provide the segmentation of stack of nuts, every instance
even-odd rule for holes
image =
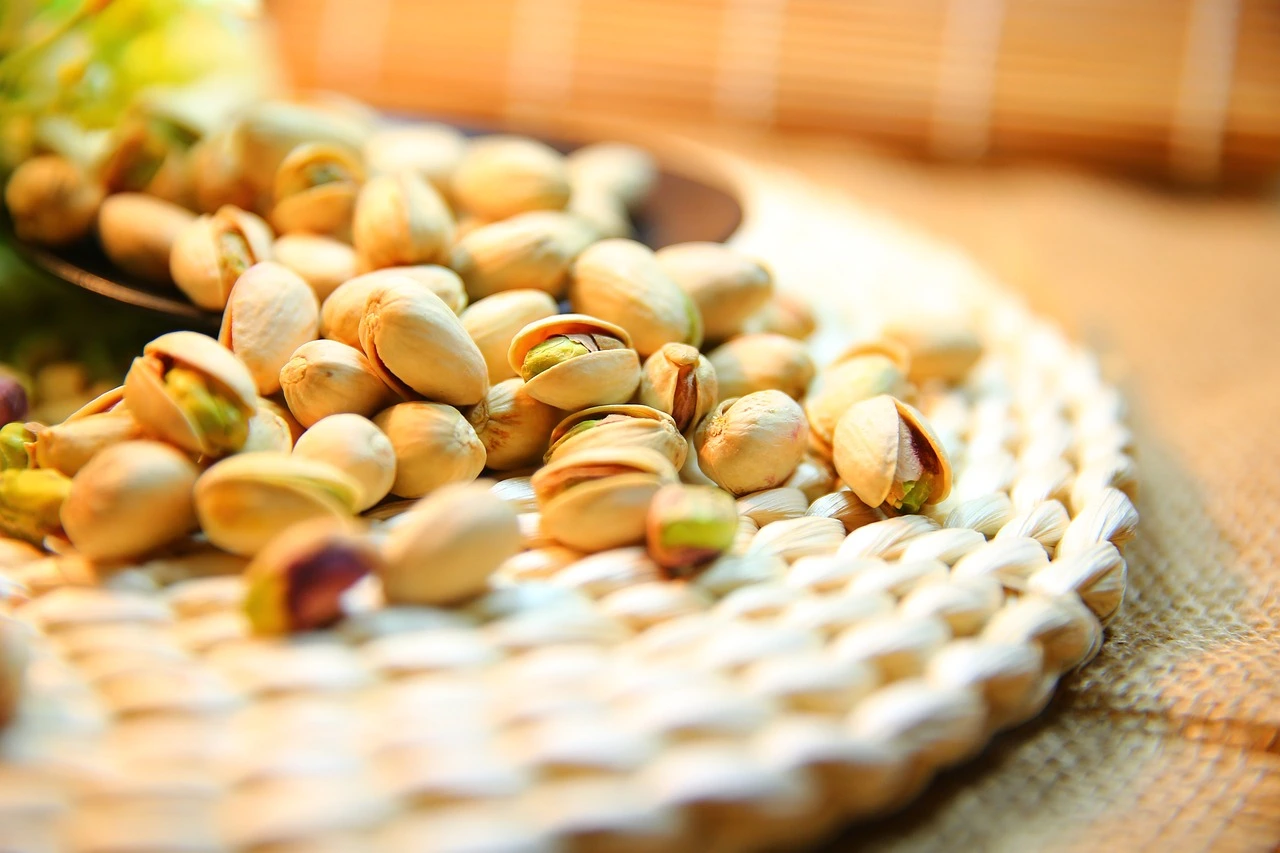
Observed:
[[[219,337],[176,331],[149,342],[123,382],[55,426],[25,423],[19,393],[1,377],[0,520],[5,535],[86,558],[103,572],[202,544],[247,559],[247,615],[259,633],[300,632],[333,624],[361,579],[393,603],[455,606],[498,584],[539,578],[594,552],[641,544],[672,579],[693,576],[779,517],[790,525],[759,536],[794,536],[793,553],[835,545],[851,530],[889,516],[918,513],[948,497],[952,473],[945,450],[911,400],[917,386],[961,382],[982,351],[973,332],[906,327],[855,345],[819,372],[804,342],[815,327],[809,308],[775,289],[768,267],[724,244],[690,243],[653,250],[631,239],[628,215],[645,201],[656,172],[646,153],[622,144],[589,145],[566,157],[532,139],[496,135],[470,141],[439,125],[381,127],[360,113],[293,103],[263,103],[226,129],[164,132],[172,116],[126,127],[129,134],[93,172],[49,154],[21,165],[8,183],[6,201],[22,238],[56,246],[95,232],[108,256],[134,276],[171,282],[200,306],[224,312]]]

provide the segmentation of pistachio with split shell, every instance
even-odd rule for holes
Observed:
[[[504,291],[519,289],[541,290],[559,298],[564,292],[571,264],[597,237],[597,233],[579,218],[569,213],[553,211],[534,211],[476,227],[460,238],[452,250],[450,265],[464,280],[470,299],[477,300]]]
[[[79,241],[90,232],[104,197],[103,188],[91,180],[71,161],[56,155],[42,155],[26,161],[14,170],[5,189],[5,202],[13,222],[14,232],[23,241],[50,246],[61,246]]]
[[[345,240],[350,238],[355,200],[364,177],[363,163],[347,148],[320,143],[305,143],[292,150],[280,164],[275,176],[273,189],[274,201],[270,216],[271,223],[278,233],[306,233],[328,235]]]
[[[415,173],[403,172],[396,175],[381,175],[370,178],[362,187],[357,198],[352,227],[353,242],[361,271],[370,271],[388,267],[435,263],[446,258],[455,236],[455,224],[452,213],[438,192],[424,179]]]
[[[621,327],[586,315],[566,314],[535,321],[520,331],[512,341],[508,356],[509,365],[524,379],[527,392],[536,399],[557,408],[572,411],[592,406],[620,403],[630,399],[639,384],[640,366],[638,355],[631,347],[631,339]]]
[[[683,466],[688,450],[688,443],[676,427],[674,420],[667,414],[647,406],[632,404],[593,407],[572,414],[560,421],[550,436],[550,446],[544,460],[550,462],[579,452],[587,448],[608,448],[645,447],[658,451],[678,470]]]
[[[281,531],[299,522],[317,518],[339,523],[350,518],[359,499],[360,486],[353,478],[327,462],[280,453],[260,452],[240,454],[218,462],[200,476],[194,487],[195,509],[202,529],[211,543],[228,552],[243,556],[253,556]]]
[[[530,396],[525,389],[523,379],[513,378],[499,382],[491,387],[485,404],[477,407],[470,419],[486,451],[485,466],[496,471],[508,471],[537,465],[546,451],[554,428],[563,416],[563,412]]]
[[[580,254],[572,267],[569,296],[574,310],[618,325],[628,331],[639,355],[647,357],[669,341],[699,346],[703,338],[701,314],[691,298],[664,270],[651,249],[637,242],[623,239],[610,239],[595,243]]]
[[[388,602],[404,604],[437,605],[455,604],[477,596],[487,590],[489,577],[502,563],[520,551],[520,536],[515,513],[509,504],[483,484],[450,484],[418,502],[388,534],[383,549],[385,564],[379,573]]]
[[[281,264],[266,260],[251,267],[233,284],[223,315],[218,341],[235,354],[249,370],[260,395],[269,395],[279,391],[281,370],[300,346],[317,338],[319,331],[319,305],[312,290],[300,276]]]
[[[18,470],[31,467],[31,460],[28,447],[33,446],[37,436],[26,424],[19,422],[12,422],[0,427],[0,470]]]
[[[188,207],[194,202],[190,151],[201,135],[201,129],[171,113],[139,105],[121,121],[113,133],[108,152],[99,169],[107,193],[140,192]]]
[[[915,513],[923,506],[942,502],[951,491],[951,466],[945,451],[922,414],[908,404],[888,395],[882,395],[853,404],[841,417],[835,430],[833,460],[840,477],[863,502],[872,507],[884,506],[897,511]]]
[[[57,425],[35,429],[31,440],[34,459],[37,467],[54,469],[73,477],[100,452],[119,443],[143,437],[142,427],[127,410],[115,410],[68,419]],[[0,444],[2,444],[4,430],[0,430]]]
[[[797,400],[802,398],[815,373],[814,364],[804,344],[787,336],[770,333],[739,335],[712,351],[707,357],[715,371],[720,394],[726,398],[741,396],[763,390],[778,390]]]
[[[910,387],[907,382],[908,356],[899,345],[889,342],[873,342],[854,346],[819,373],[810,387],[804,402],[805,412],[809,419],[814,445],[824,454],[829,456],[837,422],[850,406],[860,401],[884,394],[900,398],[906,395]]]
[[[484,398],[488,389],[488,373],[482,354],[457,317],[438,296],[417,284],[408,286],[398,282],[374,290],[367,300],[359,328],[360,344],[374,371],[390,386],[407,398],[415,392],[426,399],[458,406],[474,405]]]
[[[259,398],[248,424],[247,436],[241,452],[275,451],[289,453],[293,447],[293,428],[286,419],[285,414],[278,411],[266,398]]]
[[[312,234],[299,233],[282,235],[273,245],[273,258],[300,276],[310,286],[318,301],[322,303],[338,287],[356,276],[356,258],[354,250],[350,245],[330,237]]]
[[[138,193],[119,193],[102,200],[97,221],[98,238],[104,252],[114,265],[127,273],[153,283],[172,284],[171,258],[180,235],[193,225],[196,219],[194,214],[176,204]]]
[[[461,323],[484,356],[490,383],[497,383],[516,375],[508,360],[508,355],[513,338],[526,326],[533,322],[554,316],[558,313],[558,307],[551,295],[539,290],[520,289],[501,292],[472,303],[460,315]]]
[[[646,536],[649,555],[672,576],[685,576],[728,551],[733,544],[738,526],[738,512],[733,497],[719,488],[676,484],[663,487],[654,496],[648,511]]]
[[[397,396],[376,373],[366,357],[357,349],[332,340],[316,340],[301,345],[280,371],[280,382],[285,400],[293,416],[303,427],[310,427],[325,417],[342,413],[350,413],[369,417],[394,402]]]
[[[689,294],[699,309],[705,325],[704,334],[709,341],[725,341],[741,332],[746,321],[764,307],[773,293],[774,283],[771,271],[761,262],[731,247],[719,243],[692,242],[667,246],[657,251],[656,256],[664,271]]]
[[[719,398],[719,387],[716,373],[710,362],[694,347],[685,344],[669,343],[645,360],[637,399],[642,403],[670,415],[681,433],[688,433],[715,405]]]
[[[397,464],[395,450],[389,438],[370,419],[354,414],[335,414],[317,421],[298,439],[293,449],[294,455],[328,462],[351,476],[361,487],[355,506],[356,512],[363,512],[381,501],[390,491],[395,479]]]
[[[253,380],[248,370],[234,355],[211,338],[192,332],[171,332],[145,345],[143,357],[135,358],[125,380],[124,398],[129,410],[145,431],[192,453],[215,457],[238,451],[243,447],[257,394]]]
[[[654,495],[662,486],[677,482],[676,470],[662,453],[643,447],[618,448],[588,448],[553,461],[537,471],[531,480],[541,511],[541,532],[565,546],[586,552],[594,552],[642,542],[645,537],[648,506]]]
[[[763,307],[744,322],[741,330],[743,334],[760,333],[777,333],[800,340],[805,340],[813,334],[817,325],[815,316],[811,307],[800,297],[790,293],[780,291],[775,293]]]
[[[232,130],[235,148],[248,183],[260,194],[270,191],[279,166],[289,153],[300,145],[308,143],[323,143],[342,147],[354,152],[360,151],[369,135],[367,124],[363,119],[315,105],[276,100],[252,104],[239,116]]]
[[[40,545],[47,536],[58,533],[61,528],[59,512],[71,488],[71,480],[60,472],[44,469],[5,469],[0,472],[0,534]]]
[[[244,272],[258,262],[270,259],[273,235],[267,223],[253,213],[226,205],[211,215],[202,215],[181,230],[173,244],[168,264],[173,281],[196,305],[211,311],[219,311],[224,308],[233,285]]]
[[[363,152],[366,165],[371,174],[394,174],[404,171],[416,172],[431,183],[442,195],[448,196],[453,175],[466,150],[467,144],[465,136],[454,127],[438,123],[423,122],[407,126],[386,127],[373,133],[366,141]]]
[[[382,567],[381,555],[369,539],[351,526],[326,520],[299,523],[285,530],[273,539],[251,560],[244,573],[246,587],[243,609],[255,634],[274,635],[328,628],[342,617],[341,596],[361,579]]]
[[[452,195],[461,209],[491,221],[505,219],[525,212],[539,210],[562,210],[568,202],[570,194],[569,176],[563,156],[543,143],[522,137],[492,135],[470,142],[453,175]]]
[[[412,266],[395,266],[376,271],[373,275],[393,275],[404,276],[425,287],[441,299],[455,315],[460,315],[470,302],[463,282],[455,271],[447,267],[433,264],[421,264]]]
[[[396,461],[396,472],[391,491],[399,497],[412,498],[421,497],[448,483],[473,481],[485,467],[486,451],[475,430],[456,408],[443,404],[424,402],[409,402],[395,405],[378,414],[372,421],[387,436],[394,450]]]
[[[736,496],[780,486],[790,477],[804,457],[808,439],[808,426],[799,404],[781,391],[766,390],[722,401],[698,426],[694,437],[699,467],[706,476]]]
[[[570,153],[566,159],[569,172],[575,191],[582,186],[617,199],[625,209],[634,211],[640,208],[650,195],[658,177],[657,167],[652,156],[645,150],[633,145],[617,142],[602,142],[584,146]]]
[[[85,465],[76,476],[60,512],[62,528],[79,553],[95,561],[116,561],[141,557],[190,534],[197,526],[192,493],[199,471],[187,457],[169,445],[153,441],[126,441],[104,449]]]

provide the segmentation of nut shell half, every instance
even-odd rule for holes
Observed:
[[[631,348],[631,338],[622,327],[585,315],[567,314],[555,316],[529,324],[512,341],[508,356],[509,366],[520,375],[528,352],[539,344],[557,335],[587,334],[604,335],[621,341],[623,348],[589,353],[569,359],[538,374],[526,381],[526,389],[532,397],[560,409],[574,411],[592,406],[620,403],[630,400],[640,381],[639,355]]]

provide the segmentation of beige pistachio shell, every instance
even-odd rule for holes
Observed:
[[[322,143],[305,143],[292,150],[279,165],[274,182],[274,205],[271,212],[271,223],[278,233],[308,233],[334,236],[340,239],[349,239],[356,197],[364,177],[364,168],[359,158],[348,149]]]
[[[359,325],[360,344],[374,370],[386,383],[407,395],[408,389],[430,400],[459,406],[474,405],[484,399],[488,389],[488,373],[483,356],[456,316],[438,296],[419,285],[407,286],[395,284],[375,289],[366,303],[364,316]]]
[[[707,358],[715,370],[720,394],[725,398],[741,396],[763,390],[779,390],[796,400],[802,398],[815,373],[815,368],[806,346],[796,339],[774,333],[759,333],[735,337],[711,352]]]
[[[476,409],[483,409],[483,417],[472,416],[472,422],[486,451],[486,467],[498,471],[510,471],[539,464],[548,447],[552,431],[563,416],[563,412],[532,397],[524,390],[524,381],[517,377],[496,383],[491,387],[485,405]]]
[[[548,211],[534,211],[477,227],[459,239],[452,252],[450,266],[457,271],[465,283],[470,299],[477,300],[499,292],[517,289],[541,290],[558,297],[564,293],[571,264],[597,237],[596,232],[579,218],[568,213]]]
[[[247,181],[260,193],[269,192],[280,164],[288,154],[300,145],[308,143],[323,143],[340,146],[356,152],[361,150],[368,136],[368,128],[365,120],[314,105],[271,99],[251,105],[241,115],[233,128],[235,146]]]
[[[288,453],[292,450],[294,441],[292,428],[284,416],[273,407],[269,405],[270,401],[260,397],[258,403],[248,422],[248,430],[245,442],[240,452],[246,453],[268,451]]]
[[[423,264],[422,265],[389,267],[368,275],[403,276],[427,288],[442,300],[454,314],[460,315],[467,306],[469,299],[463,282],[455,271],[441,265]]]
[[[360,269],[369,271],[388,267],[435,263],[446,258],[455,236],[455,225],[452,213],[440,195],[425,179],[414,173],[404,172],[395,175],[379,175],[368,180],[361,189],[356,203],[353,225],[353,241]]]
[[[270,259],[273,236],[268,224],[253,213],[229,206],[221,208],[213,215],[202,215],[181,230],[173,244],[169,261],[172,280],[196,305],[211,311],[219,311],[224,308],[232,287],[243,272],[258,262]]]
[[[194,495],[196,512],[203,530],[210,542],[226,551],[243,556],[253,556],[280,532],[296,523],[316,518],[328,518],[339,522],[350,518],[359,498],[360,486],[353,478],[327,462],[279,453],[261,452],[235,455],[217,463],[202,474],[195,484]]]
[[[311,288],[300,276],[281,264],[267,261],[255,265],[242,274],[233,287],[223,314],[219,341],[239,358],[249,370],[260,395],[271,395],[280,389],[280,372],[298,347],[317,338],[319,333],[319,305]]]
[[[453,406],[424,402],[409,402],[395,405],[378,414],[373,421],[390,440],[396,459],[396,475],[391,490],[398,497],[413,498],[421,497],[447,483],[473,481],[484,468],[486,455],[484,447],[471,424]]]
[[[83,171],[70,161],[57,155],[42,155],[23,162],[13,171],[5,188],[5,202],[12,220],[14,231],[20,240],[48,246],[61,246],[79,241],[90,232],[104,197],[103,187],[87,178]]]
[[[304,426],[291,414],[282,394],[272,398],[258,398],[258,409],[268,409],[282,420],[290,433],[290,445],[295,444],[297,440],[305,430]]]
[[[905,396],[909,388],[904,365],[890,353],[864,350],[846,355],[819,373],[810,387],[804,402],[805,412],[809,419],[815,444],[829,454],[837,423],[842,415],[855,403],[883,394],[898,397]]]
[[[558,313],[557,303],[551,296],[540,290],[518,289],[494,294],[471,304],[459,316],[464,328],[476,344],[485,360],[490,383],[497,383],[516,376],[507,357],[515,335],[530,323],[554,316]]]
[[[395,174],[405,171],[416,172],[431,183],[443,195],[449,195],[453,175],[466,150],[467,144],[465,136],[455,128],[446,124],[424,122],[406,126],[389,127],[374,132],[367,141],[364,148],[365,163],[370,174]]]
[[[64,419],[62,423],[117,410],[123,411],[127,408],[123,406],[124,392],[124,387],[121,385],[103,392],[83,405]]]
[[[203,213],[212,213],[227,204],[244,209],[258,209],[258,200],[266,194],[260,192],[249,182],[235,129],[232,127],[217,131],[199,140],[192,148],[189,155],[193,196],[196,209]]]
[[[698,464],[704,474],[726,490],[737,496],[780,486],[787,481],[805,455],[808,439],[808,426],[799,404],[781,391],[767,390],[723,401],[699,425],[695,434]]]
[[[865,504],[876,508],[887,503],[894,509],[915,512],[920,506],[942,502],[951,491],[951,465],[943,447],[922,414],[909,405],[888,395],[882,395],[853,404],[837,423],[833,446],[833,460],[840,477]],[[912,489],[917,482],[924,485]]]
[[[286,234],[277,239],[273,245],[273,258],[300,276],[310,286],[318,301],[323,302],[337,287],[356,276],[356,258],[354,250],[350,245],[330,237],[312,234]]]
[[[657,166],[652,156],[641,147],[619,142],[604,142],[587,145],[572,152],[566,158],[570,176],[576,190],[580,185],[617,199],[624,209],[636,210],[647,200],[657,180],[658,175]]]
[[[192,496],[198,473],[196,466],[182,453],[166,444],[150,441],[126,441],[104,449],[83,467],[72,481],[71,489],[60,510],[63,530],[78,552],[92,560],[109,561],[137,558],[182,538],[196,529],[196,519]]]
[[[60,424],[35,430],[35,441],[32,449],[36,467],[56,469],[73,478],[88,462],[104,449],[123,442],[142,437],[142,428],[127,410],[116,412],[104,412],[65,420]]]
[[[622,201],[607,191],[579,183],[574,183],[571,198],[566,210],[579,218],[591,228],[600,239],[615,238],[632,238],[635,232],[626,208]]]
[[[983,353],[982,340],[972,326],[958,319],[950,319],[933,315],[922,315],[920,319],[899,318],[884,326],[882,333],[887,339],[902,345],[909,355],[910,368],[908,378],[915,383],[937,380],[950,383],[961,382]]]
[[[321,309],[321,335],[361,350],[362,346],[359,337],[359,326],[364,317],[370,296],[386,285],[393,284],[398,286],[419,287],[429,290],[440,298],[453,313],[458,314],[467,306],[467,298],[461,280],[449,269],[432,264],[406,267],[392,267],[357,276],[340,285],[323,303]]]
[[[383,381],[360,351],[337,341],[319,340],[309,342],[298,348],[280,371],[280,381],[283,395],[291,413],[303,427],[311,427],[323,418],[342,413],[348,413],[370,417],[395,401],[396,395]]]
[[[645,361],[638,393],[640,403],[671,415],[678,429],[684,433],[695,427],[716,404],[719,398],[719,386],[715,370],[709,361],[693,346],[669,342]]]
[[[300,437],[293,449],[294,455],[328,462],[351,476],[361,487],[355,506],[356,512],[363,512],[379,502],[389,493],[395,480],[396,470],[395,450],[389,438],[370,419],[354,414],[335,414],[319,420]]]
[[[170,258],[179,235],[194,223],[196,216],[178,205],[138,193],[121,193],[104,198],[100,208],[97,222],[98,238],[105,253],[115,266],[129,274],[153,283],[173,284],[170,270]]]
[[[570,194],[569,176],[563,156],[545,144],[528,138],[496,135],[478,139],[470,143],[453,176],[452,194],[461,209],[491,221],[505,219],[525,212],[539,210],[562,210],[568,202]]]
[[[799,296],[785,292],[776,292],[763,307],[744,322],[741,331],[745,333],[777,333],[803,341],[813,334],[817,325],[816,318],[811,307]]]
[[[612,239],[595,243],[584,251],[573,264],[569,296],[574,310],[617,324],[629,332],[639,355],[647,357],[669,341],[699,346],[703,340],[701,315],[690,297],[663,269],[652,251],[642,244],[630,240]]]
[[[509,365],[518,374],[523,375],[525,360],[531,350],[550,339],[562,335],[592,335],[608,337],[621,342],[624,348],[596,351],[570,358],[526,379],[526,391],[536,399],[560,409],[572,411],[592,406],[620,403],[630,399],[638,386],[641,363],[624,328],[585,315],[564,314],[533,322],[520,331],[512,341],[508,356]]]
[[[664,271],[688,293],[698,307],[704,322],[704,334],[708,341],[724,341],[740,333],[745,322],[768,303],[774,289],[773,274],[763,263],[724,244],[705,242],[692,242],[667,246],[657,251],[656,256]]]
[[[594,407],[577,412],[561,420],[550,436],[550,445],[545,458],[548,463],[588,448],[606,448],[645,447],[658,451],[678,470],[683,466],[688,450],[688,444],[677,428],[673,419],[665,413],[644,405],[622,404]]]

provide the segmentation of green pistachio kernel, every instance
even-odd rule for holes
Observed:
[[[56,533],[61,529],[60,510],[71,488],[71,479],[53,469],[32,469],[20,470],[9,469],[0,472],[0,533],[38,544],[47,536]]]
[[[7,424],[0,429],[0,470],[23,469],[29,467],[29,459],[25,444],[35,441],[35,436],[24,424],[17,422]]]
[[[208,444],[221,451],[233,452],[242,448],[248,436],[248,416],[240,408],[210,388],[203,377],[192,371],[175,367],[165,375],[165,384],[175,402],[190,419]]]
[[[576,357],[587,354],[593,351],[586,343],[569,336],[554,336],[530,349],[523,362],[521,375],[525,382],[555,366]]]
[[[330,183],[336,183],[346,181],[350,179],[349,173],[337,163],[331,162],[319,162],[307,166],[305,170],[305,181],[307,187],[315,187]]]
[[[929,480],[903,481],[900,487],[901,496],[895,495],[900,490],[896,486],[889,496],[887,501],[895,508],[910,513],[917,513],[927,501],[931,491]]]

